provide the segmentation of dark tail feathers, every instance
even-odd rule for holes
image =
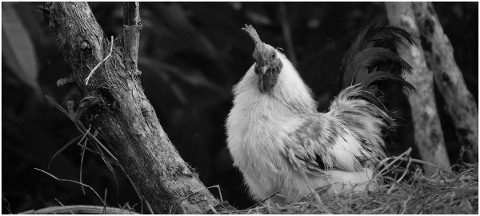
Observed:
[[[404,72],[411,73],[412,67],[405,61],[393,52],[400,45],[405,45],[403,39],[409,43],[414,45],[413,38],[415,36],[397,27],[387,25],[385,22],[378,22],[365,29],[356,37],[351,40],[344,57],[342,61],[340,77],[340,91],[352,85],[361,85],[365,91],[357,97],[367,101],[381,109],[390,116],[393,114],[385,99],[383,91],[390,84],[397,85],[405,90],[410,90],[414,91],[414,87],[402,77]],[[395,122],[387,122],[387,127],[383,132],[384,138],[387,143],[391,143],[391,134],[394,133]]]
[[[340,91],[349,86],[361,83],[365,89],[378,96],[386,85],[391,84],[396,84],[406,90],[414,90],[413,86],[402,78],[403,72],[410,73],[412,68],[409,64],[393,52],[399,45],[404,45],[402,38],[414,45],[413,38],[415,36],[399,28],[388,25],[384,22],[376,22],[369,27],[361,31],[359,35],[351,40],[344,57],[342,61],[340,76]]]

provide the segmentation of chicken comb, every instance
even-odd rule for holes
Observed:
[[[267,48],[263,42],[261,41],[259,36],[257,32],[253,27],[254,26],[250,25],[245,24],[245,28],[242,28],[242,30],[246,31],[250,36],[253,40],[255,44],[255,50],[253,54],[253,57],[256,61],[257,59],[257,64],[259,64],[259,66],[263,66],[265,64],[264,59],[262,56],[262,53],[266,53],[266,50]]]
[[[257,32],[253,27],[252,25],[245,24],[245,28],[242,28],[242,30],[246,31],[250,36],[253,40],[256,45],[259,44],[263,44],[263,42],[261,41],[259,36]]]

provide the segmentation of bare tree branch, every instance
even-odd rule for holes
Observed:
[[[455,126],[457,136],[464,147],[470,147],[472,156],[472,162],[476,162],[478,158],[478,112],[476,103],[474,98],[467,88],[462,74],[455,61],[453,54],[453,48],[447,36],[444,32],[431,2],[416,2],[412,4],[414,13],[419,29],[421,42],[424,49],[425,56],[428,66],[433,72],[435,83],[445,100],[445,109],[450,115]]]
[[[439,118],[435,101],[433,81],[433,72],[427,68],[422,48],[418,41],[416,46],[411,44],[401,47],[397,50],[400,56],[408,62],[413,68],[413,74],[406,77],[406,80],[412,84],[416,89],[417,94],[409,94],[408,97],[410,104],[414,127],[414,135],[416,144],[419,149],[422,159],[426,161],[440,166],[448,170],[450,169],[450,164],[444,141],[441,125]],[[418,31],[413,14],[411,3],[392,3],[390,2],[385,4],[387,10],[388,18],[391,24],[399,27],[414,35],[418,35]],[[425,169],[429,174],[436,169],[425,165]]]
[[[219,203],[180,156],[163,130],[153,108],[145,96],[139,80],[137,76],[138,38],[140,30],[140,20],[138,14],[138,3],[127,3],[127,19],[123,44],[120,40],[123,36],[119,36],[113,45],[111,56],[100,66],[88,85],[85,85],[84,80],[92,69],[109,54],[111,45],[96,20],[87,3],[81,2],[52,2],[44,3],[42,8],[45,19],[53,31],[65,59],[73,71],[69,79],[78,85],[79,90],[83,97],[95,98],[95,102],[84,114],[100,133],[119,162],[128,177],[132,180],[156,213],[204,213],[210,210],[210,206],[217,206]]]
[[[109,207],[99,206],[77,205],[73,205],[71,206],[59,206],[49,207],[41,209],[35,210],[31,210],[19,213],[20,214],[139,214],[135,212],[128,209],[115,208]]]

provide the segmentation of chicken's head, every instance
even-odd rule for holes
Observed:
[[[269,92],[275,85],[277,83],[278,77],[282,69],[283,65],[279,57],[278,58],[277,50],[271,46],[262,42],[259,37],[255,29],[250,25],[246,25],[245,28],[241,28],[248,33],[255,43],[255,50],[253,54],[253,57],[255,61],[255,72],[259,77],[258,87],[260,92]]]

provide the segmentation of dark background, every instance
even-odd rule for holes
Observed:
[[[245,208],[254,203],[246,196],[240,173],[232,167],[232,161],[226,148],[224,123],[232,104],[231,87],[237,83],[252,64],[253,41],[241,29],[247,22],[255,27],[263,41],[275,47],[281,47],[296,66],[302,77],[315,93],[321,110],[327,108],[337,89],[337,79],[340,63],[349,40],[352,36],[372,22],[386,17],[384,3],[230,3],[140,3],[143,28],[140,39],[139,69],[143,72],[141,78],[145,93],[155,109],[164,129],[182,156],[198,173],[206,186],[220,185],[223,198],[238,208]],[[80,185],[58,181],[32,168],[46,169],[55,152],[80,133],[69,119],[42,97],[47,94],[64,107],[70,99],[77,104],[81,98],[75,85],[56,87],[56,80],[67,76],[72,71],[65,62],[51,31],[43,21],[42,13],[37,7],[40,3],[2,3],[2,166],[2,211],[14,213],[56,205],[102,205],[100,200],[89,190],[83,196]],[[478,3],[434,3],[435,8],[445,32],[448,36],[455,50],[455,59],[463,74],[468,88],[478,102]],[[112,206],[122,206],[126,203],[140,211],[139,199],[120,169],[116,168],[117,187],[113,175],[98,156],[86,152],[83,164],[83,182],[93,187],[102,197],[107,189],[107,203]],[[403,120],[394,144],[389,147],[390,154],[398,155],[410,147],[414,148],[413,156],[418,158],[418,152],[414,146],[411,119],[408,101],[404,94],[396,94],[391,102]],[[119,35],[122,29],[122,3],[90,3],[91,8],[107,37]],[[79,180],[80,156],[81,148],[73,144],[54,159],[48,172],[62,179]],[[447,147],[452,165],[460,160],[460,147],[451,122],[443,110],[442,97],[436,97]],[[26,54],[21,55],[12,51],[29,41],[34,45],[30,48],[25,47]],[[289,27],[292,38],[290,48],[285,39],[284,26]],[[18,17],[15,22],[6,24],[7,9],[9,17],[14,12]],[[26,30],[24,34],[13,31],[11,25]],[[29,72],[22,71],[19,66],[31,66]],[[17,36],[5,38],[6,31]]]

